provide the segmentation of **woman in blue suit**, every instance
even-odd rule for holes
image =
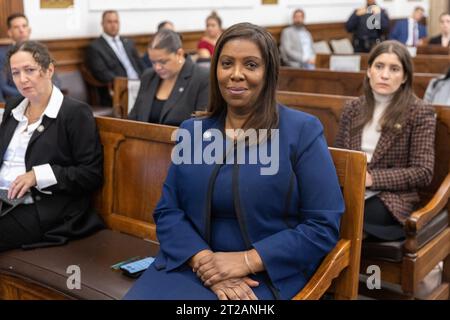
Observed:
[[[155,261],[128,292],[125,299],[290,299],[306,284],[323,258],[334,246],[338,239],[340,217],[345,209],[335,170],[323,134],[323,129],[317,118],[279,105],[275,101],[279,67],[279,58],[275,40],[264,28],[247,23],[232,26],[224,32],[217,44],[211,67],[211,89],[208,111],[204,117],[185,121],[178,131],[178,143],[172,155],[173,162],[164,185],[161,199],[154,213],[160,249]]]

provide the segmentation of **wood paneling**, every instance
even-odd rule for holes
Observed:
[[[94,38],[92,37],[80,38],[54,40],[42,40],[49,48],[57,63],[59,71],[70,71],[75,69],[79,69],[80,64],[84,62],[84,53],[86,48]],[[345,38],[350,36],[345,30],[344,23],[321,23],[319,24],[311,24],[308,27],[312,34],[315,41]],[[189,32],[181,32],[184,50],[189,53],[195,52],[197,47],[198,42],[205,32],[201,31],[191,31]],[[141,55],[145,53],[147,46],[153,35],[154,34],[140,34],[128,36],[135,42],[138,51]],[[279,43],[281,32],[285,25],[268,27],[266,28],[274,37],[278,44]]]
[[[13,13],[22,13],[24,12],[23,1],[21,0],[1,0],[0,3],[0,38],[4,38],[7,37],[7,26],[6,21],[8,16]]]
[[[360,96],[363,92],[363,81],[366,73],[364,71],[356,72],[342,72],[327,70],[305,70],[294,68],[282,67],[280,70],[278,89],[283,91],[302,92],[326,94],[350,96]],[[413,88],[415,93],[418,97],[422,98],[431,79],[435,78],[439,74],[419,73],[414,74]]]
[[[412,58],[414,66],[414,72],[424,73],[428,73],[445,74],[447,70],[450,66],[450,55],[427,55],[419,54]],[[317,54],[316,63],[316,67],[319,68],[330,69],[330,59],[331,55],[327,54]],[[365,53],[360,53],[361,58],[360,69],[362,70],[366,70],[368,66],[368,60],[369,54]]]

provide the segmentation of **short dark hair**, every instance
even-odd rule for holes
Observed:
[[[305,16],[305,13],[303,9],[297,8],[299,9],[297,9],[293,12],[292,16],[295,16],[295,14],[300,13],[304,14],[302,15]]]
[[[222,21],[220,17],[219,16],[216,11],[212,11],[210,15],[206,18],[206,22],[211,19],[216,21],[221,29],[222,27]]]
[[[210,91],[209,102],[207,112],[209,116],[219,116],[227,108],[227,104],[220,92],[217,75],[217,69],[220,55],[226,43],[232,40],[239,39],[246,39],[256,44],[260,51],[265,65],[264,86],[256,102],[255,107],[249,119],[245,124],[245,128],[262,129],[274,129],[278,127],[279,118],[276,100],[276,94],[280,64],[278,49],[276,42],[272,35],[265,29],[259,26],[249,23],[238,23],[228,28],[220,37],[217,42],[211,63],[210,76]]]
[[[104,20],[106,16],[106,15],[110,14],[114,14],[119,15],[117,10],[107,10],[103,12],[102,17],[102,21],[104,21]]]
[[[180,35],[176,32],[166,29],[162,29],[155,34],[152,40],[149,44],[148,49],[165,49],[170,53],[174,53],[178,51],[182,46],[182,41]]]
[[[9,70],[11,68],[10,64],[10,60],[12,56],[18,52],[29,52],[37,63],[43,70],[47,70],[51,64],[55,64],[55,60],[52,57],[46,45],[36,41],[25,41],[20,43],[16,43],[8,52],[7,57],[7,66]]]
[[[166,24],[172,24],[172,22],[167,20],[160,22],[157,27],[157,31],[159,31],[163,29]]]
[[[417,6],[414,8],[414,12],[421,10],[419,11],[425,12],[425,11],[424,7],[420,6]]]
[[[9,30],[12,26],[12,21],[18,18],[24,18],[27,22],[28,24],[28,18],[22,13],[13,13],[7,17],[7,26]]]
[[[443,16],[450,15],[450,12],[444,12],[440,14],[439,19],[440,20]]]

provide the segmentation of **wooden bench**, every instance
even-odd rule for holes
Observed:
[[[363,94],[363,83],[366,73],[365,71],[357,72],[342,72],[327,70],[304,70],[296,68],[283,67],[280,69],[279,78],[278,89],[283,91],[302,92],[337,95],[352,96],[358,96]],[[431,80],[439,76],[438,74],[424,73],[414,73],[413,90],[418,97],[423,98],[428,85]]]
[[[152,125],[108,118],[96,118],[104,151],[104,185],[96,196],[95,205],[98,211],[104,219],[108,228],[84,239],[69,242],[67,245],[53,248],[46,248],[29,251],[16,250],[0,253],[0,299],[121,299],[134,282],[109,266],[136,256],[143,256],[155,255],[158,249],[152,213],[160,196],[162,187],[170,162],[170,154],[174,143],[170,140],[174,127]],[[78,265],[81,271],[81,290],[69,290],[66,284],[68,276],[66,272],[69,265]]]
[[[412,213],[406,223],[405,228],[407,236],[405,241],[393,242],[384,242],[376,244],[364,243],[362,254],[362,268],[364,272],[369,265],[377,265],[381,267],[383,280],[401,285],[402,289],[401,294],[384,291],[382,296],[379,290],[364,290],[365,294],[381,298],[393,297],[398,298],[413,298],[420,281],[440,261],[444,261],[443,284],[432,293],[428,298],[435,298],[448,299],[450,295],[449,291],[450,275],[450,236],[449,219],[450,205],[449,201],[450,193],[450,108],[436,105],[437,123],[435,147],[436,157],[433,179],[430,185],[420,191],[421,201],[421,208]],[[333,145],[338,129],[340,116],[344,102],[352,97],[318,95],[286,92],[279,92],[277,96],[278,101],[290,107],[316,115],[325,126],[325,134],[329,145]],[[360,289],[368,289],[363,285]]]
[[[450,48],[446,47],[442,47],[441,45],[425,45],[423,46],[418,46],[417,49],[417,54],[420,55],[449,55],[450,53]]]
[[[430,73],[445,74],[450,66],[450,55],[425,55],[419,54],[415,57],[413,57],[414,71],[420,73]],[[330,54],[316,54],[316,68],[321,68],[330,69]],[[369,54],[365,53],[360,53],[361,57],[361,64],[360,66],[361,70],[366,70],[368,66],[368,60]]]
[[[173,144],[170,138],[175,127],[171,127],[107,118],[96,118],[104,150],[104,185],[96,197],[96,206],[109,228],[83,239],[71,241],[65,246],[28,251],[14,250],[0,254],[0,299],[121,299],[134,282],[116,271],[112,271],[110,266],[134,256],[155,255],[158,249],[152,213],[160,196],[162,185],[170,163],[170,154]],[[357,297],[360,256],[365,168],[365,156],[359,152],[330,149],[343,191],[346,207],[341,224],[341,236],[337,245],[324,260],[311,280],[295,299],[319,299],[332,284],[335,297],[341,299],[353,299]],[[68,275],[66,271],[69,265],[78,265],[81,271],[81,290],[70,290],[67,286]]]

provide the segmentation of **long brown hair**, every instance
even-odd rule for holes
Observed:
[[[392,53],[396,55],[401,63],[403,69],[405,81],[394,94],[392,99],[380,121],[380,125],[382,129],[391,129],[401,125],[405,121],[409,111],[409,107],[417,98],[414,94],[412,86],[413,82],[413,66],[411,57],[406,47],[398,41],[391,40],[389,41],[385,41],[377,45],[371,52],[368,59],[368,68],[371,68],[376,58],[382,54],[387,53]],[[375,100],[368,75],[366,74],[364,81],[364,104],[363,102],[364,115],[362,121],[357,126],[358,130],[372,120],[375,106]]]
[[[232,26],[223,33],[218,40],[212,60],[210,72],[210,91],[209,102],[207,110],[207,115],[212,117],[221,115],[227,108],[227,104],[221,94],[218,83],[217,72],[217,68],[220,55],[225,44],[231,40],[236,39],[246,39],[256,44],[260,50],[265,65],[264,86],[247,121],[246,122],[243,129],[274,129],[278,127],[278,111],[276,105],[276,93],[280,63],[277,45],[275,40],[270,33],[263,28],[253,24],[247,23],[240,23]]]

